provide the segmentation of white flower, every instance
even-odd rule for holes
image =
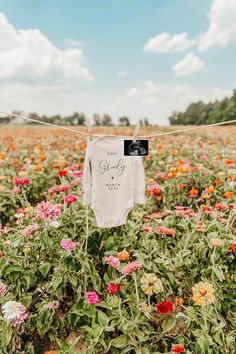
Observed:
[[[2,307],[2,311],[4,315],[4,319],[7,320],[13,320],[22,314],[20,309],[22,305],[20,302],[12,301],[7,301]]]
[[[50,226],[54,228],[56,228],[60,227],[60,222],[56,220],[54,220],[50,222],[49,225]]]

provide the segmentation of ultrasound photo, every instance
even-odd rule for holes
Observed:
[[[129,140],[124,140],[124,156],[148,156],[149,152],[149,141],[147,140],[135,140],[137,141]]]

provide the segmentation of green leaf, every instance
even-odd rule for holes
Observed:
[[[126,346],[129,342],[129,337],[126,335],[122,335],[116,338],[111,340],[110,345],[111,346],[112,346],[116,348],[122,348]]]
[[[44,264],[40,265],[39,270],[41,274],[42,274],[45,279],[49,271],[51,266],[50,263],[42,263]]]
[[[202,335],[202,337],[201,335],[198,339],[197,337],[197,343],[199,346],[201,350],[201,353],[208,353],[209,345],[209,343],[207,339]]]
[[[163,331],[166,332],[170,331],[175,325],[176,323],[176,319],[174,317],[170,317],[165,319],[164,320],[162,324]]]
[[[102,311],[98,311],[97,314],[98,319],[98,323],[104,328],[108,326],[109,324],[109,319],[107,315],[103,312]]]
[[[27,295],[29,296],[26,296],[21,299],[21,303],[26,307],[28,308],[30,305],[32,301],[32,295]]]
[[[11,322],[5,321],[2,322],[1,340],[1,348],[3,349],[7,349],[7,347],[11,340],[12,336],[12,329],[10,323]]]

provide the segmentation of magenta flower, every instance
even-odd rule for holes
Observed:
[[[120,260],[118,258],[111,255],[112,256],[107,256],[105,259],[106,264],[108,264],[113,267],[115,268],[119,267],[120,263]]]
[[[77,201],[77,197],[74,195],[67,195],[69,196],[65,196],[64,199],[64,204],[68,204],[67,205]]]
[[[100,299],[98,295],[95,291],[90,291],[92,292],[86,292],[86,294],[85,295],[87,300],[90,304],[95,305],[99,303],[100,301]]]
[[[121,271],[122,274],[126,276],[137,270],[141,269],[142,268],[142,264],[141,262],[136,260],[136,261],[131,262],[127,263]]]
[[[14,184],[17,186],[22,186],[27,185],[31,183],[31,180],[28,178],[22,178],[16,177],[14,181]]]
[[[63,249],[66,250],[74,250],[77,245],[80,245],[80,242],[74,242],[70,239],[62,239],[60,244]]]

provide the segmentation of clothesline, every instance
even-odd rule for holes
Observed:
[[[236,122],[236,118],[235,120],[232,120],[224,122],[215,123],[213,124],[196,126],[188,128],[171,131],[162,133],[158,133],[149,135],[137,135],[137,137],[141,139],[146,138],[151,138],[155,137],[168,135],[175,134],[182,132],[192,131],[194,130],[223,125],[227,124],[234,123]],[[0,112],[1,115],[10,116],[12,117],[24,119],[30,121],[55,128],[72,132],[79,134],[88,136],[89,134],[90,133],[62,126],[59,126],[51,123],[45,122],[38,120],[25,116],[20,115],[11,113]],[[118,136],[130,137],[130,135],[109,134],[105,133],[106,134],[99,134],[95,133],[92,135],[97,135],[101,136],[102,135],[111,137]]]

